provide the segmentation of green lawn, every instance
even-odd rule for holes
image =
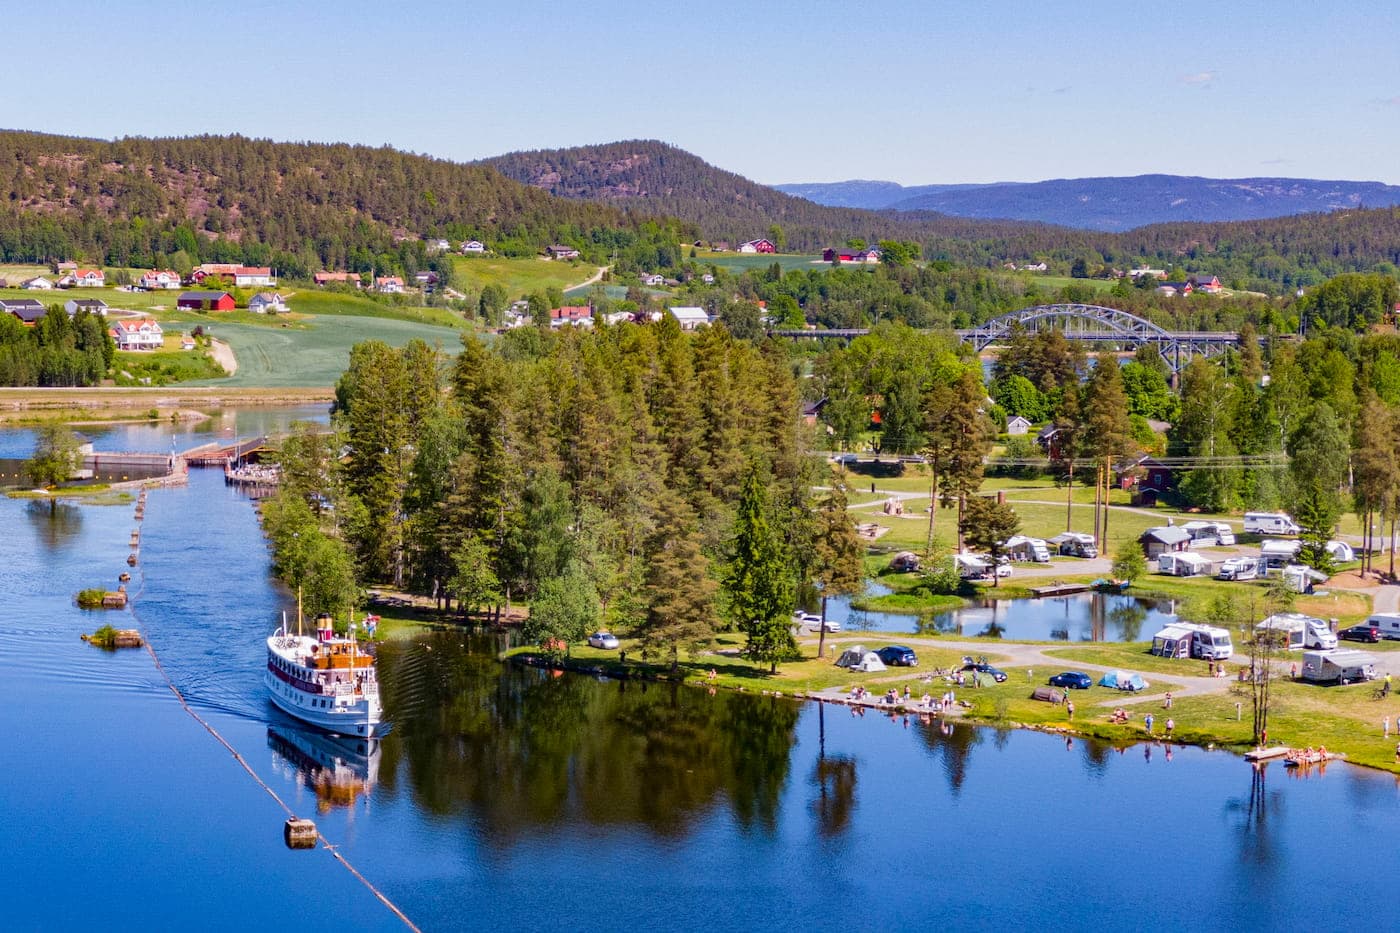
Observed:
[[[549,260],[541,258],[453,257],[453,280],[459,290],[465,290],[464,285],[477,292],[487,284],[501,285],[512,300],[552,287],[567,290],[586,281],[596,273],[599,267],[587,263]]]
[[[348,315],[308,316],[295,326],[241,323],[222,316],[195,315],[211,335],[226,342],[232,347],[238,362],[238,372],[230,378],[195,381],[187,384],[235,387],[319,387],[333,385],[348,366],[350,347],[364,340],[377,339],[399,347],[416,338],[420,338],[448,353],[455,353],[460,345],[458,331],[444,327],[383,318]]]
[[[812,269],[829,270],[831,265],[820,261],[820,255],[804,254],[742,254],[731,251],[719,252],[697,249],[695,262],[705,266],[712,265],[737,273],[767,269],[776,262],[784,272],[796,269]],[[683,248],[682,255],[688,259],[690,252],[690,248]],[[851,265],[844,268],[862,268],[858,265]]]

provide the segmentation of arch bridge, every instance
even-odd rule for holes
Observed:
[[[1094,305],[1074,303],[1032,306],[995,317],[974,328],[957,331],[959,338],[979,352],[996,343],[1006,341],[1016,329],[1036,331],[1048,328],[1059,329],[1067,340],[1088,343],[1113,343],[1128,349],[1136,349],[1144,345],[1152,346],[1175,374],[1197,356],[1210,358],[1222,355],[1227,349],[1239,345],[1239,334],[1231,332],[1172,332],[1138,316],[1120,310]]]

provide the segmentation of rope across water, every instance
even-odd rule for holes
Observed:
[[[146,649],[157,670],[185,712],[197,722],[227,750],[253,781],[265,791],[291,819],[297,816],[273,788],[256,773],[240,753],[206,720],[190,705],[165,669],[142,622],[136,608],[145,585],[144,563],[138,561],[138,588],[129,601],[131,616],[136,623]],[[340,853],[338,847],[317,829],[317,836],[323,847],[408,928],[416,933],[421,933],[420,928],[395,904]]]

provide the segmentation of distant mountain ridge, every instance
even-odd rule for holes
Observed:
[[[861,180],[774,185],[775,189],[825,205],[875,210],[930,211],[964,218],[1034,221],[1081,229],[1117,232],[1157,223],[1255,220],[1362,207],[1387,207],[1400,204],[1400,187],[1370,182],[1265,177],[1228,179],[1154,174],[1137,176],[1060,179],[1039,182],[905,187],[893,182]]]

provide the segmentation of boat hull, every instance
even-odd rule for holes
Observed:
[[[333,709],[311,708],[311,696],[282,682],[269,670],[264,673],[265,684],[270,698],[277,707],[298,720],[339,735],[370,738],[382,735],[386,729],[381,719],[378,709],[371,709],[369,700],[363,699],[353,704]]]

